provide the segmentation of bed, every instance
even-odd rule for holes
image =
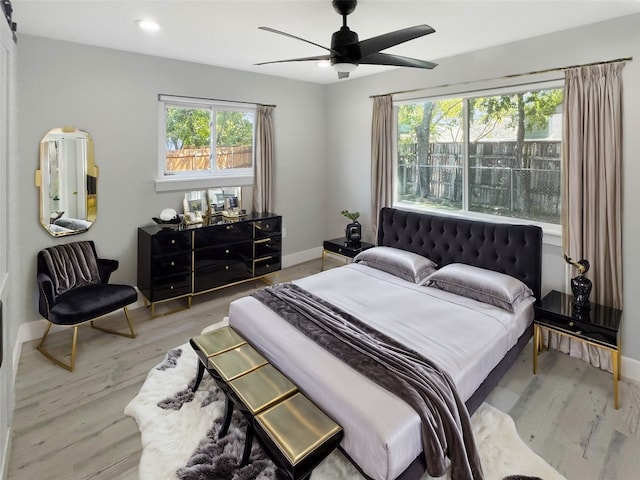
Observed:
[[[377,248],[357,262],[294,281],[296,285],[356,317],[435,362],[450,374],[469,412],[473,413],[505,373],[532,336],[533,302],[540,298],[542,229],[534,226],[492,223],[383,208],[380,213]],[[246,338],[274,365],[293,381],[308,397],[342,426],[345,433],[340,448],[365,477],[377,480],[419,479],[427,467],[422,451],[421,422],[415,411],[405,402],[339,360],[307,337],[254,297],[246,297],[230,303],[229,324]],[[496,276],[501,283],[505,278],[528,292],[508,307],[443,286],[451,275],[467,274],[466,269],[474,275]],[[427,272],[422,259],[429,259],[438,267]],[[382,257],[385,261],[390,251],[392,268],[377,263]],[[414,262],[407,275],[405,256]],[[438,286],[431,279],[443,280]]]

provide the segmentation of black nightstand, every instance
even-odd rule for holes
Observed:
[[[323,242],[322,265],[322,270],[324,270],[325,257],[328,254],[339,256],[343,258],[346,264],[356,256],[356,255],[365,250],[374,247],[373,244],[361,241],[356,243],[349,242],[345,236],[330,240],[326,240]]]
[[[537,358],[542,346],[542,329],[546,329],[607,350],[611,352],[614,390],[614,408],[618,409],[618,382],[621,376],[620,361],[621,356],[619,331],[622,311],[617,309],[596,304],[592,302],[590,310],[586,312],[577,312],[572,305],[573,296],[553,290],[544,297],[535,307],[533,358],[533,374],[537,374]]]

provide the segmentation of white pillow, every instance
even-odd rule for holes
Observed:
[[[455,263],[444,266],[427,278],[425,284],[446,291],[499,307],[513,313],[521,302],[528,297],[533,296],[533,292],[520,280],[505,274],[464,264]]]
[[[382,246],[378,246],[366,250],[360,253],[354,258],[354,262],[374,268],[391,274],[413,283],[420,284],[425,281],[427,277],[436,271],[437,265],[429,259],[423,256],[410,252],[390,247]]]

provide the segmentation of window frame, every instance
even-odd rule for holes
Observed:
[[[157,169],[155,182],[156,192],[165,191],[190,190],[205,189],[211,187],[221,187],[253,185],[254,179],[256,143],[255,133],[257,112],[257,104],[225,101],[201,98],[164,95],[158,95],[158,138]],[[210,109],[214,117],[217,111],[230,111],[252,113],[254,117],[252,140],[252,167],[224,170],[218,170],[215,166],[215,146],[216,140],[215,119],[212,120],[211,126],[210,145],[212,154],[210,168],[207,172],[177,172],[169,173],[165,172],[166,160],[166,112],[168,107],[180,107],[178,108]]]
[[[461,98],[463,102],[463,116],[462,120],[464,127],[463,150],[463,194],[461,210],[449,210],[403,202],[398,200],[398,154],[397,135],[394,136],[393,155],[393,197],[392,206],[403,210],[451,216],[473,220],[488,221],[496,223],[519,224],[528,224],[540,226],[544,233],[545,243],[553,245],[561,246],[562,224],[557,224],[522,218],[496,215],[469,210],[469,200],[468,196],[469,188],[469,151],[468,140],[469,118],[468,99],[476,97],[484,97],[545,89],[564,89],[564,83],[562,79],[549,80],[509,86],[455,92],[437,95],[422,96],[408,99],[394,100],[393,104],[394,112],[394,131],[398,132],[398,107],[402,105],[415,104],[425,100],[430,101]],[[561,163],[561,175],[563,175],[562,162]]]

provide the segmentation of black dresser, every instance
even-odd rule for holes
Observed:
[[[185,297],[189,306],[193,295],[205,293],[234,284],[266,276],[281,269],[282,216],[268,213],[255,213],[235,219],[215,217],[208,223],[186,226],[152,225],[138,228],[138,261],[137,284],[145,299],[151,304],[153,317],[155,303]]]

